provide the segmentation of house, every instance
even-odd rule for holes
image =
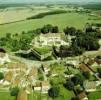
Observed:
[[[85,64],[81,63],[80,65],[79,63],[79,69],[84,72],[91,72],[91,71]]]
[[[64,75],[65,78],[70,78],[74,77],[74,74],[69,75],[65,74]]]
[[[1,52],[0,53],[0,65],[2,65],[6,63],[7,62],[11,62],[7,53]]]
[[[26,64],[17,62],[12,62],[8,63],[4,65],[7,69],[6,71],[9,72],[7,71],[11,71],[17,73],[22,72],[26,72],[27,68]]]
[[[97,24],[92,24],[91,26],[93,30],[99,30],[101,33],[101,24],[99,23],[95,23]]]
[[[79,63],[79,61],[75,60],[67,60],[66,63],[67,67],[69,65],[73,67],[77,67]]]
[[[88,61],[87,64],[88,65],[92,67],[96,66],[94,67],[96,67],[100,65],[93,59],[92,59]]]
[[[10,82],[12,82],[14,75],[14,73],[10,71],[6,73],[4,77],[4,80]]]
[[[27,100],[27,94],[25,90],[23,89],[19,91],[17,98],[17,100]]]
[[[95,58],[95,60],[100,67],[101,65],[101,58]],[[98,57],[100,57],[99,55]]]
[[[88,100],[86,93],[84,91],[82,92],[78,95],[79,100]]]
[[[42,69],[45,73],[47,75],[49,73],[50,69],[49,64],[48,66],[45,62],[45,64],[42,64]]]
[[[50,85],[48,81],[41,81],[43,82],[35,83],[37,84],[33,86],[35,91],[41,91],[41,93],[47,93],[50,87]]]
[[[9,71],[10,72],[7,72],[4,76],[4,80],[2,84],[2,85],[7,86],[11,84],[14,76],[14,73]]]
[[[13,85],[15,86],[19,86],[21,81],[21,76],[20,75],[16,75],[12,82]]]
[[[99,66],[98,62],[94,59],[93,60],[89,60],[87,63],[87,64],[96,74],[96,71]]]
[[[41,83],[40,82],[36,82],[35,86],[34,84],[33,87],[34,91],[41,91]]]
[[[42,89],[42,93],[48,93],[48,91],[50,87],[50,85],[48,81],[42,81],[41,84]]]
[[[101,79],[100,81],[96,81],[96,86],[101,86]]]
[[[35,38],[35,40],[31,42],[33,43],[30,45],[39,46],[51,46],[55,45],[56,46],[65,45],[69,46],[71,44],[69,43],[70,41],[71,42],[71,38],[69,37],[68,36],[68,40],[69,42],[66,42],[64,41],[62,37],[64,34],[62,33],[50,33],[46,34],[40,34],[40,36]]]
[[[96,91],[96,82],[94,81],[85,81],[84,83],[84,87],[86,92],[91,92]]]
[[[31,81],[32,81],[33,84],[35,84],[38,74],[38,69],[36,67],[32,67],[29,71],[27,77],[28,75],[28,79]]]

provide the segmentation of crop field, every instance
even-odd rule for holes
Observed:
[[[11,8],[9,9],[4,9],[1,11],[0,12],[0,24],[9,23],[11,22],[24,20],[28,17],[39,14],[41,12],[47,12],[50,10],[48,9],[40,9],[40,11],[37,7],[36,9],[32,8]]]
[[[33,15],[44,12],[48,11],[51,9],[47,9],[43,7],[42,10],[39,6],[39,8],[32,8],[35,9],[31,11],[31,9],[27,9],[26,7],[26,9],[18,10],[16,12],[12,10],[8,10],[9,12],[10,13],[6,12],[0,12],[0,17],[1,17],[0,20],[3,21],[3,20],[1,20],[2,18],[6,21],[7,24],[7,21],[9,24],[0,25],[0,36],[4,36],[7,33],[13,33],[11,34],[17,33],[21,33],[22,31],[26,31],[24,32],[31,30],[42,27],[42,26],[46,24],[50,24],[59,26],[60,31],[63,31],[63,27],[64,28],[67,26],[73,26],[79,29],[83,29],[85,24],[88,22],[101,22],[101,19],[95,20],[93,20],[92,16],[91,16],[86,13],[78,13],[74,12],[68,13],[70,12],[60,14],[48,15],[42,18],[28,20],[24,20],[28,17],[32,15]],[[7,14],[5,13],[9,14],[5,16],[5,17],[4,19],[3,14]],[[20,21],[18,22],[13,22],[14,21]],[[14,23],[10,23],[9,22],[13,21],[12,22]],[[56,8],[53,8],[50,10],[54,9]],[[89,19],[90,17],[90,21]],[[5,22],[3,22],[1,22],[3,23]]]

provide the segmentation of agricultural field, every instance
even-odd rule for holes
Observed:
[[[40,8],[42,9],[39,9],[35,7],[36,8],[30,7],[13,7],[15,8],[11,7],[10,8],[6,8],[1,10],[0,13],[0,24],[2,24],[14,22],[24,20],[29,17],[35,15],[39,14],[41,12],[47,12],[50,10],[42,7]]]
[[[1,12],[0,13],[0,23],[7,23],[9,24],[0,25],[0,36],[4,36],[6,32],[7,33],[21,33],[22,31],[26,31],[24,32],[31,30],[41,27],[46,24],[50,24],[59,26],[60,31],[62,31],[64,27],[69,26],[73,26],[79,29],[83,29],[85,24],[88,22],[100,22],[101,20],[101,19],[95,20],[92,18],[94,16],[90,16],[90,15],[86,13],[82,13],[78,12],[80,13],[74,12],[74,11],[70,13],[70,12],[60,14],[48,15],[42,18],[27,20],[25,19],[33,15],[36,15],[40,13],[47,12],[52,10],[56,10],[58,9],[59,11],[60,7],[59,7],[54,6],[56,7],[51,8],[47,8],[47,9],[44,7],[34,7],[30,9],[28,8],[24,8],[20,10],[19,9],[15,10],[9,10]],[[9,22],[13,22],[14,23],[9,23]],[[65,9],[66,10],[68,10],[68,8]],[[64,11],[64,7],[63,9]],[[90,17],[90,21],[89,19]]]

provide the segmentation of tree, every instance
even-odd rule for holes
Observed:
[[[16,96],[17,99],[17,97],[19,92],[19,88],[17,87],[13,87],[15,88],[11,88],[10,91],[11,96]]]
[[[91,35],[84,34],[82,35],[81,35],[72,40],[72,45],[77,45],[77,46],[86,50],[97,50],[101,47],[100,46],[97,39],[93,37],[95,36]]]
[[[6,38],[10,39],[11,37],[11,33],[6,33]]]
[[[75,27],[66,27],[64,30],[64,32],[67,36],[68,34],[74,36],[76,35],[76,31]]]
[[[47,24],[46,26],[49,32],[53,32],[52,31],[53,26],[51,24]]]
[[[77,95],[76,97],[74,97],[70,100],[80,100]]]
[[[83,80],[82,77],[78,76],[80,75],[75,75],[75,76],[71,78],[71,81],[75,84],[73,85],[78,85],[78,84],[82,85],[83,84]]]
[[[41,30],[41,32],[45,34],[48,33],[49,33],[49,31],[47,27],[45,25]]]
[[[35,30],[36,35],[37,34],[40,34],[41,33],[41,29],[39,28]]]
[[[58,33],[59,31],[58,26],[54,26],[53,28],[52,26],[52,31],[50,32],[54,33]]]
[[[53,87],[48,90],[48,95],[54,99],[54,98],[58,97],[59,93],[59,87]]]
[[[79,29],[79,30],[76,31],[76,36],[83,35],[85,33],[81,32],[83,31]]]
[[[0,79],[1,81],[4,77],[4,75],[1,71],[0,73]]]
[[[83,74],[83,75],[86,79],[90,79],[90,73],[86,71],[86,72],[81,73]]]
[[[72,82],[76,85],[78,85],[80,82],[80,78],[77,76],[75,76],[71,78]]]
[[[69,80],[65,82],[67,83],[63,84],[65,85],[63,86],[69,90],[74,90],[74,83],[71,81]]]
[[[85,51],[84,48],[81,48],[75,44],[76,45],[73,45],[70,47],[73,52],[73,55],[77,56],[80,55]]]

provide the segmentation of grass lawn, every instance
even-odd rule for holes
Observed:
[[[48,95],[46,94],[40,94],[40,92],[35,92],[35,90],[33,94],[32,92],[28,97],[28,100],[47,100]]]
[[[0,25],[0,36],[6,35],[4,34],[7,33],[21,33],[22,31],[26,31],[35,29],[41,27],[46,24],[50,24],[59,26],[60,31],[62,31],[64,27],[69,26],[73,26],[77,28],[82,29],[84,28],[85,23],[90,22],[100,22],[100,20],[88,20],[89,17],[92,17],[86,14],[82,14],[78,13],[71,12],[73,13],[60,14],[56,15],[50,15],[40,19],[37,19],[27,20],[19,22],[12,23],[10,24]]]
[[[71,100],[71,98],[75,96],[73,92],[66,89],[62,86],[60,88],[60,92],[59,97],[58,97],[54,100]]]
[[[73,92],[71,91],[69,91],[66,89],[61,85],[60,88],[60,92],[58,97],[53,100],[71,100],[71,98],[75,96]],[[30,94],[28,100],[40,100],[41,97],[41,100],[47,100],[47,97],[49,100],[50,96],[49,98],[48,94],[41,94],[41,96],[39,92],[34,92],[34,94]]]
[[[0,100],[16,100],[16,98],[12,96],[11,97],[9,92],[0,92]]]
[[[63,74],[65,74],[63,73],[67,70],[65,66],[61,63],[62,64],[55,63],[51,65],[50,68],[52,73]]]
[[[101,100],[101,92],[93,92],[88,95],[89,100]]]
[[[50,52],[51,51],[50,48],[46,47],[41,47],[43,48],[35,48],[35,49],[38,53],[42,55]]]

